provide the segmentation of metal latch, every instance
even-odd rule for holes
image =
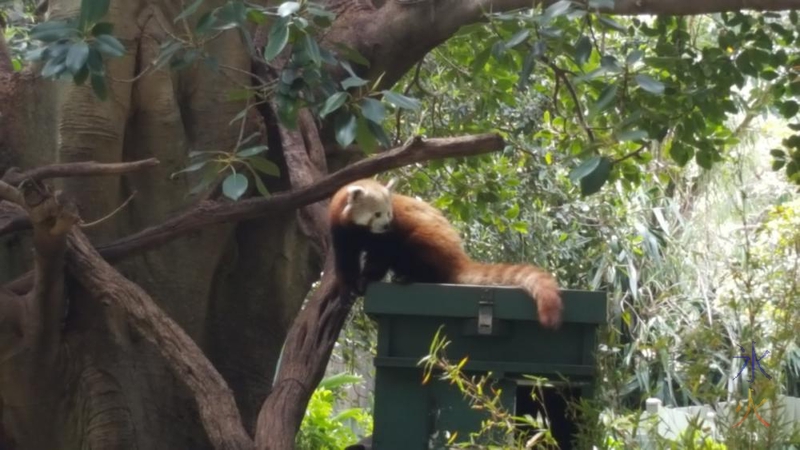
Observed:
[[[481,298],[478,305],[478,334],[483,335],[488,335],[492,334],[493,328],[493,309],[494,303],[493,294],[493,290],[488,288],[484,288],[481,295]]]

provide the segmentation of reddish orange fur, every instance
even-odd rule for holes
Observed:
[[[548,273],[533,265],[485,264],[473,261],[464,251],[462,241],[456,230],[439,210],[425,202],[405,195],[392,194],[392,207],[394,214],[391,231],[383,234],[373,234],[348,222],[347,217],[341,217],[347,202],[347,193],[344,187],[332,197],[329,210],[334,241],[334,249],[338,257],[348,251],[352,252],[356,246],[367,253],[367,263],[363,274],[357,274],[369,281],[380,280],[389,269],[404,282],[513,286],[521,287],[534,299],[537,305],[539,320],[546,328],[558,328],[561,322],[562,304],[559,288],[554,278]],[[355,183],[365,188],[385,189],[375,180],[362,180]],[[356,274],[337,274],[341,277],[352,279]],[[354,270],[351,263],[347,271]],[[337,267],[337,272],[344,271]]]

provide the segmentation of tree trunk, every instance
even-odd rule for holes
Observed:
[[[196,178],[181,176],[171,179],[170,174],[185,167],[189,150],[227,150],[235,144],[240,128],[228,124],[245,106],[243,101],[227,101],[227,93],[250,79],[235,70],[220,75],[207,70],[170,71],[169,66],[133,82],[111,81],[109,101],[98,101],[88,86],[77,87],[70,81],[45,81],[31,75],[6,75],[1,103],[19,107],[5,123],[0,144],[0,175],[12,165],[27,169],[48,164],[91,160],[108,163],[157,157],[158,167],[122,177],[67,178],[53,183],[77,202],[81,217],[90,222],[116,209],[135,191],[135,198],[112,219],[85,231],[98,247],[167,219],[196,200],[185,196]],[[118,308],[101,305],[76,282],[67,287],[69,302],[62,339],[47,370],[28,370],[17,358],[36,358],[26,352],[10,360],[0,358],[0,392],[4,432],[15,438],[21,450],[62,448],[143,449],[210,448],[193,395],[173,373],[155,347],[132,331]],[[271,386],[274,367],[283,339],[309,288],[318,275],[322,263],[299,228],[295,212],[208,227],[120,263],[117,269],[152,295],[159,306],[197,342],[234,390],[245,427],[252,431],[259,410]],[[131,79],[156,56],[160,42],[167,38],[162,26],[171,27],[180,7],[180,1],[113,1],[107,20],[115,24],[114,34],[126,45],[127,55],[109,61],[109,75],[118,80]],[[250,72],[251,60],[236,33],[227,33],[207,46],[223,65]],[[31,267],[30,239],[5,239],[2,276],[8,281]],[[49,20],[77,14],[81,0],[50,1]],[[288,187],[285,179],[270,186],[274,191]],[[258,128],[257,116],[249,121],[250,133]],[[211,8],[224,2],[206,1],[203,8]]]

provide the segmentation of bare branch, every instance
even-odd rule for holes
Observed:
[[[323,200],[329,197],[344,184],[388,170],[428,160],[478,155],[501,150],[505,143],[498,134],[484,134],[482,135],[424,140],[416,138],[410,145],[397,148],[358,162],[323,178],[308,186],[300,189],[274,195],[269,198],[255,198],[233,203],[204,201],[185,213],[171,219],[160,225],[148,228],[136,234],[99,248],[100,254],[110,261],[118,260],[135,252],[157,247],[191,230],[214,224],[250,219],[274,212],[290,210]]]
[[[2,180],[11,185],[15,185],[27,179],[40,180],[55,178],[95,176],[117,175],[137,171],[157,166],[160,162],[155,158],[131,162],[115,163],[100,163],[92,161],[49,165],[37,168],[24,172],[20,172],[13,168],[6,172]]]
[[[141,287],[121,275],[100,256],[79,229],[69,235],[69,249],[68,258],[70,272],[81,284],[110,304],[125,311],[130,322],[142,336],[149,340],[168,362],[178,379],[183,380],[192,392],[197,403],[202,422],[211,442],[215,449],[253,449],[253,443],[245,430],[231,390],[197,345],[167,314],[163,312]]]

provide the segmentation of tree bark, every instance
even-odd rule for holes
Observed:
[[[3,180],[12,184],[55,177],[65,196],[36,196],[36,191],[0,203],[0,235],[16,233],[0,250],[0,275],[6,280],[30,272],[8,290],[0,288],[0,448],[47,449],[57,448],[150,449],[252,448],[290,450],[309,398],[319,381],[353,299],[334,292],[324,213],[325,201],[341,184],[382,171],[437,157],[474,155],[503,148],[503,141],[496,134],[446,140],[418,140],[328,175],[325,149],[333,147],[329,129],[318,130],[306,112],[302,113],[298,132],[284,129],[268,117],[248,114],[246,132],[268,129],[259,142],[270,144],[269,156],[284,165],[285,177],[267,180],[273,196],[232,202],[209,199],[197,203],[184,195],[198,179],[197,175],[169,176],[186,165],[190,150],[228,150],[235,144],[240,129],[227,125],[245,106],[245,102],[227,100],[227,92],[250,82],[251,59],[237,33],[227,31],[205,48],[225,68],[220,74],[197,66],[176,73],[162,68],[129,83],[156,55],[160,44],[181,31],[173,21],[186,2],[113,0],[108,18],[127,50],[125,57],[109,61],[110,100],[98,101],[89,87],[42,79],[31,72],[12,73],[4,41],[0,43],[0,173],[13,166],[27,170],[7,172]],[[390,87],[421,58],[464,25],[482,20],[483,10],[506,11],[531,6],[531,0],[430,0],[422,2],[327,0],[339,15],[325,39],[358,49],[371,63],[365,75],[372,79],[383,73],[382,87]],[[749,8],[779,10],[798,7],[797,0],[715,0],[702,2],[617,0],[611,14],[692,14]],[[97,226],[68,233],[71,218],[98,219],[117,209],[135,191],[137,196],[117,214]],[[81,0],[50,0],[48,14],[52,20],[77,14]],[[118,176],[97,176],[97,163],[115,175],[130,161],[145,161],[142,171]],[[325,276],[301,313],[297,313],[322,267]],[[287,333],[285,355],[273,386],[275,364]],[[224,0],[206,0],[196,17]],[[28,228],[34,232],[17,239],[17,233]],[[79,203],[72,211],[66,197]]]

